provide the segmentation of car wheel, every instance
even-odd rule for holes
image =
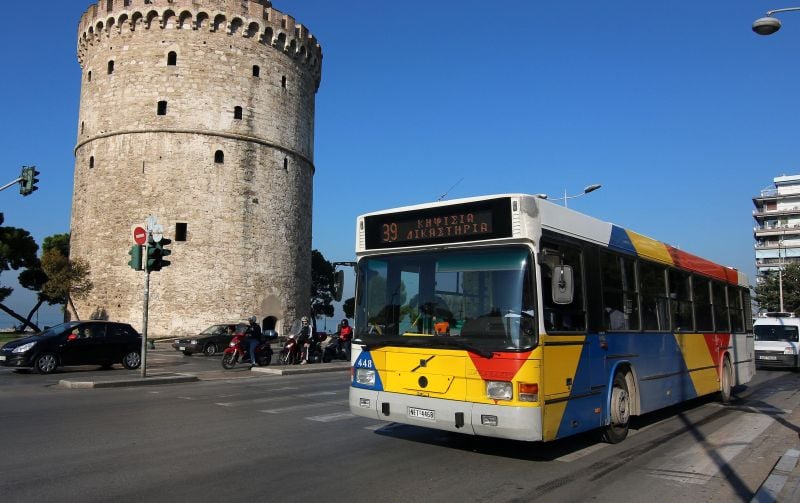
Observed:
[[[141,364],[141,357],[139,351],[129,351],[123,358],[122,363],[125,368],[129,370],[133,370],[138,368]]]
[[[44,353],[38,356],[35,361],[35,367],[37,371],[41,374],[49,374],[53,373],[56,369],[58,365],[58,361],[56,355],[48,352],[49,353]]]
[[[217,352],[217,348],[216,344],[212,343],[208,343],[205,347],[203,353],[207,356],[212,356],[216,354]]]

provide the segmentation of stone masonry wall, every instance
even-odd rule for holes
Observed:
[[[93,315],[131,323],[141,331],[144,274],[128,267],[133,225],[142,225],[149,214],[157,216],[172,244],[171,266],[151,274],[148,336],[194,334],[213,322],[242,320],[253,313],[260,318],[277,317],[279,329],[309,311],[314,109],[315,93],[320,81],[321,48],[303,26],[272,8],[268,1],[178,0],[104,0],[89,8],[79,23],[78,54],[83,71],[77,142],[71,230],[71,255],[89,260],[95,287],[89,298],[75,302],[81,319]],[[186,241],[175,241],[176,226],[186,226]]]

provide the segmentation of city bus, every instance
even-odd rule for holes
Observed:
[[[701,396],[718,393],[724,403],[730,399],[732,387],[748,382],[755,374],[754,345],[748,283],[743,274],[645,236],[530,195],[504,194],[411,206],[365,214],[357,218],[355,315],[349,407],[353,414],[374,419],[469,434],[527,441],[549,441],[596,429],[606,442],[617,443],[627,438],[630,418]]]

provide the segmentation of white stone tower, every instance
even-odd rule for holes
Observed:
[[[304,26],[273,8],[269,0],[102,0],[83,13],[78,30],[78,60],[83,67],[71,223],[71,255],[89,260],[94,288],[89,298],[75,302],[80,318],[98,317],[129,322],[141,330],[144,274],[128,267],[132,225],[144,223],[149,214],[157,216],[172,244],[171,266],[150,275],[149,336],[195,333],[213,322],[241,320],[253,314],[268,326],[276,323],[278,331],[309,310],[310,266],[315,95],[321,78],[322,48]]]

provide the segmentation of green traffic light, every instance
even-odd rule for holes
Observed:
[[[162,268],[161,254],[161,250],[156,242],[150,241],[147,247],[147,271],[158,271]]]
[[[26,196],[39,189],[36,185],[39,181],[39,179],[35,177],[41,174],[32,166],[24,166],[20,176],[20,194]]]
[[[142,265],[142,245],[133,245],[128,253],[132,258],[128,261],[128,265],[133,269],[137,271],[143,270]]]

